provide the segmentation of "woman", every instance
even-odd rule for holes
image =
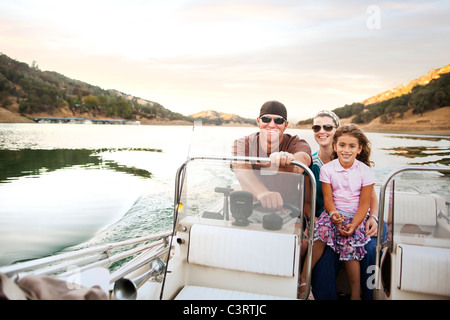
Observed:
[[[319,146],[319,150],[312,155],[313,162],[312,169],[317,182],[319,180],[320,170],[322,166],[332,160],[333,148],[333,138],[337,128],[340,124],[339,119],[336,114],[330,111],[320,111],[314,118],[312,128],[314,132],[314,137]],[[339,256],[331,248],[327,247],[324,251],[322,256],[315,266],[312,273],[312,288],[315,299],[319,300],[328,299],[337,299],[336,279],[340,265]],[[362,298],[371,300],[373,291],[371,285],[367,283],[368,278],[373,274],[373,270],[370,266],[375,265],[376,253],[375,251],[378,226],[378,201],[375,191],[373,191],[370,203],[370,214],[365,226],[367,235],[371,237],[370,241],[365,247],[367,254],[361,262],[362,288]],[[324,202],[321,183],[317,183],[316,204],[316,209],[315,218],[317,219],[324,210]],[[383,237],[384,239],[386,227],[383,229]]]

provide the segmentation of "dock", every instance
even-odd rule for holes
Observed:
[[[140,121],[127,120],[119,119],[94,119],[86,118],[64,117],[35,117],[33,120],[37,123],[57,123],[80,124],[106,124],[139,125]]]

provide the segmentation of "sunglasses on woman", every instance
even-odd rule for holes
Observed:
[[[282,124],[286,121],[283,117],[275,117],[273,118],[269,116],[264,116],[266,115],[260,117],[260,118],[263,123],[270,123],[272,120],[273,119],[275,124],[281,125]]]
[[[312,128],[315,133],[319,132],[321,130],[322,126],[324,130],[328,132],[332,131],[333,127],[334,128],[336,127],[332,125],[322,125],[324,126],[318,125],[313,125]]]

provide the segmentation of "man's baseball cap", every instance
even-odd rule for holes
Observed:
[[[287,119],[287,111],[285,106],[281,103],[277,101],[266,101],[262,106],[260,110],[260,113],[259,117],[260,117],[265,114],[270,114],[279,115],[285,119]]]

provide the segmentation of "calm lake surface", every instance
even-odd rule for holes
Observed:
[[[0,265],[54,253],[69,247],[70,249],[123,240],[152,233],[171,229],[173,210],[174,183],[176,171],[189,155],[228,155],[233,140],[256,131],[256,127],[172,126],[65,124],[0,124]],[[372,142],[372,159],[375,163],[374,169],[377,180],[381,183],[387,174],[400,167],[411,164],[448,166],[450,162],[450,136],[405,135],[367,132],[367,136]],[[450,202],[450,177],[435,173],[432,181],[419,185],[426,192],[441,192]],[[314,152],[318,149],[311,130],[287,129],[287,133],[298,135],[309,143]]]

